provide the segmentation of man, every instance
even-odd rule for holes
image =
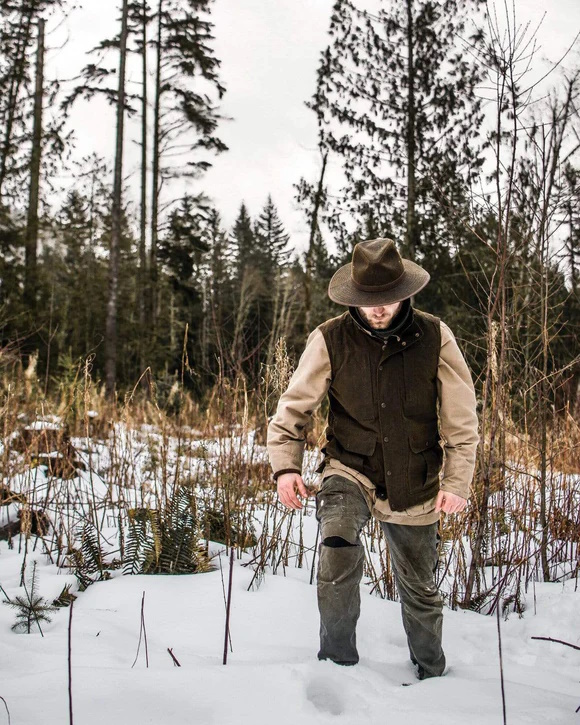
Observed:
[[[441,510],[450,515],[464,510],[473,473],[478,439],[475,395],[469,370],[449,328],[439,319],[414,309],[410,299],[429,283],[429,274],[418,265],[401,257],[392,239],[377,239],[356,244],[350,263],[337,270],[327,290],[332,301],[349,308],[344,314],[327,321],[311,332],[304,352],[268,430],[268,449],[281,503],[298,510],[309,493],[301,476],[305,426],[327,393],[330,405],[323,464],[319,467],[323,480],[317,495],[317,516],[321,532],[317,587],[320,618],[320,657],[344,665],[357,664],[356,627],[360,609],[360,587],[364,558],[359,533],[372,515],[378,519],[387,541],[398,588],[410,656],[419,679],[443,675],[446,664],[442,646],[442,602],[433,577],[438,558],[438,524]]]

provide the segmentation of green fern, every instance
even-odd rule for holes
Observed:
[[[134,509],[129,512],[129,524],[123,569],[125,574],[136,574],[140,573],[157,574],[162,573],[173,574],[190,573],[207,569],[207,563],[199,544],[195,499],[190,487],[179,485],[174,489],[174,495],[168,499],[166,507],[159,510],[145,509]]]
[[[105,555],[102,549],[98,532],[93,524],[86,522],[82,530],[80,540],[80,549],[75,549],[71,552],[74,563],[74,573],[79,583],[80,591],[83,591],[96,581],[106,580],[110,578],[105,559]]]
[[[144,508],[129,509],[129,526],[124,555],[123,574],[138,574],[150,568],[153,562],[157,561],[161,552],[161,539],[159,529],[159,516],[156,510]]]
[[[145,571],[151,573],[189,573],[197,570],[197,552],[198,540],[195,513],[195,500],[191,494],[191,490],[183,486],[177,486],[168,506],[159,522],[159,529],[161,536],[161,545],[159,553]]]

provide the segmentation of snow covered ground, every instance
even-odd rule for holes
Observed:
[[[443,678],[415,681],[397,604],[371,595],[368,579],[362,583],[362,612],[358,630],[360,665],[348,668],[317,661],[318,621],[315,587],[309,583],[317,527],[311,501],[301,521],[304,529],[290,537],[295,542],[304,535],[304,567],[294,568],[296,546],[292,547],[289,567],[267,574],[257,590],[247,591],[254,574],[249,555],[235,562],[231,628],[232,649],[227,666],[222,666],[225,614],[223,579],[227,580],[228,558],[222,546],[212,544],[213,572],[183,576],[125,576],[115,569],[110,580],[95,583],[82,593],[69,569],[57,569],[30,539],[27,556],[27,581],[37,560],[38,593],[50,602],[70,583],[78,597],[72,610],[72,684],[75,725],[230,725],[308,725],[332,723],[343,725],[489,725],[503,722],[496,619],[467,611],[445,611],[444,643],[450,672]],[[115,481],[124,482],[121,500],[142,506],[159,484],[153,458],[166,445],[169,476],[174,476],[181,455],[180,470],[210,481],[221,456],[261,462],[266,452],[251,439],[194,441],[180,454],[177,441],[161,439],[155,430],[127,431],[120,426],[110,441],[95,446],[80,439],[73,442],[87,469],[68,482],[48,477],[45,466],[27,469],[6,481],[12,491],[25,494],[32,505],[40,505],[50,493],[49,513],[54,521],[82,522],[90,505],[97,511],[109,557],[118,555],[116,521],[119,495]],[[555,643],[530,639],[535,636],[556,638],[580,647],[580,592],[573,581],[530,586],[524,598],[524,615],[501,619],[507,724],[580,724],[580,651]],[[60,608],[43,627],[44,638],[35,627],[32,634],[14,634],[15,610],[0,605],[0,695],[7,703],[13,725],[65,725],[69,724],[67,656],[69,608]],[[0,541],[0,600],[24,595],[19,584],[23,555],[17,535],[12,549]],[[142,593],[150,664],[147,668],[143,642],[134,667],[139,642]],[[0,507],[0,523],[15,519],[18,503]],[[265,515],[263,509],[254,510],[257,537]],[[305,463],[311,480],[317,460],[310,453]],[[9,720],[0,699],[0,725]],[[367,551],[380,572],[379,553]],[[171,648],[181,667],[175,666],[167,648]]]
[[[225,611],[221,571],[185,576],[120,576],[90,586],[74,603],[72,630],[72,678],[74,721],[77,725],[141,725],[146,723],[184,725],[272,725],[328,723],[382,725],[486,725],[503,722],[496,619],[466,611],[445,611],[444,642],[450,670],[445,677],[417,683],[408,660],[398,604],[363,593],[358,638],[361,661],[357,667],[345,668],[316,660],[318,623],[315,586],[309,586],[309,569],[288,568],[286,577],[267,575],[258,591],[246,591],[253,571],[235,562],[231,628],[232,647],[227,666],[222,665]],[[514,614],[501,622],[508,724],[580,723],[580,651],[550,642],[532,640],[531,636],[548,636],[580,645],[580,596],[573,581],[563,584],[538,584],[528,592],[523,619]],[[67,665],[68,608],[60,609],[43,628],[44,634],[13,634],[14,611],[9,606],[0,606],[1,661],[0,694],[7,702],[13,725],[64,725],[68,722]],[[28,557],[38,559],[38,592],[51,601],[73,577],[58,571],[40,553]],[[10,597],[23,593],[18,587],[22,557],[15,548],[0,545],[0,582]],[[139,636],[142,592],[150,663],[147,669],[143,644],[134,668]],[[221,552],[223,575],[227,582],[228,558],[217,545],[213,552]],[[182,667],[175,666],[166,648],[171,648]],[[9,722],[0,701],[0,723]]]

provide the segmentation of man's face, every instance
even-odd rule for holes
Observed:
[[[388,327],[401,308],[402,304],[402,300],[393,304],[371,307],[360,307],[358,308],[362,316],[373,329],[383,329]]]

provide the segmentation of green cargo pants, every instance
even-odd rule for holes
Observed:
[[[340,664],[356,664],[359,659],[356,644],[356,626],[360,611],[360,583],[363,571],[364,553],[359,534],[370,517],[369,508],[357,484],[341,476],[333,475],[324,480],[317,497],[317,517],[321,529],[317,588],[320,617],[320,644],[319,659],[330,659]],[[410,526],[380,522],[388,544],[401,604],[403,622],[412,661],[417,664],[420,678],[441,675],[445,668],[445,659],[441,644],[442,634],[442,602],[434,580],[438,556],[438,524],[423,526]]]

